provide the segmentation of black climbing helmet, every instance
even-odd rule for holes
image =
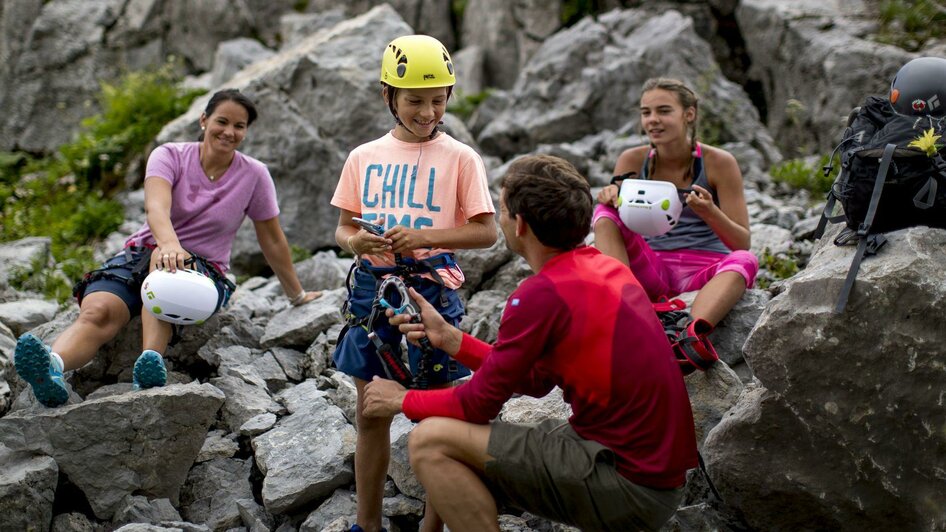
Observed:
[[[935,57],[921,57],[912,60],[902,66],[892,81],[889,97],[891,103],[896,111],[901,114],[910,116],[919,115],[942,116],[946,110],[946,64],[946,59]]]

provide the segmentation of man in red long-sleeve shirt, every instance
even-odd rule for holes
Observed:
[[[526,156],[512,163],[502,183],[500,223],[510,249],[524,257],[535,274],[524,281],[507,300],[495,345],[486,344],[447,324],[424,299],[411,292],[422,311],[422,324],[407,323],[408,316],[391,317],[412,342],[426,335],[433,344],[476,371],[469,381],[457,387],[426,391],[406,390],[395,382],[377,378],[366,387],[364,415],[391,415],[402,411],[412,419],[424,419],[411,435],[409,445],[412,466],[435,509],[453,532],[498,530],[497,505],[509,505],[588,530],[656,530],[673,514],[682,497],[686,470],[697,465],[693,420],[687,393],[669,343],[646,294],[626,265],[582,244],[590,226],[592,203],[588,184],[568,162],[551,156]],[[568,422],[551,420],[532,427],[491,421],[514,393],[542,396],[558,385],[574,412]]]

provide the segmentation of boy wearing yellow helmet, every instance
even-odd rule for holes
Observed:
[[[355,255],[345,312],[349,324],[334,353],[336,368],[353,377],[357,390],[357,438],[355,468],[358,507],[356,531],[381,531],[383,489],[390,456],[390,417],[365,417],[362,412],[364,388],[374,377],[388,374],[388,369],[378,355],[379,347],[390,350],[400,359],[400,331],[388,325],[385,317],[368,322],[378,285],[385,276],[399,275],[429,301],[449,323],[458,324],[465,310],[456,292],[465,279],[452,254],[455,248],[487,248],[495,242],[497,235],[485,167],[477,152],[438,129],[456,78],[448,50],[435,38],[418,34],[396,38],[384,49],[380,75],[382,99],[395,117],[395,128],[382,137],[355,148],[348,157],[331,203],[341,210],[335,238],[341,248]],[[433,386],[444,386],[471,373],[439,349],[425,358],[419,347],[408,345],[411,371],[424,370],[424,381]],[[374,234],[358,225],[357,217],[382,227],[382,234]],[[439,520],[428,513],[424,529],[439,528]]]

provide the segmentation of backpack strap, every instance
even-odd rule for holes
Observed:
[[[929,209],[934,205],[938,188],[938,184],[936,179],[934,176],[930,176],[927,181],[914,197],[913,202],[914,206],[920,209]]]
[[[860,240],[833,313],[841,314],[845,308],[862,260],[867,255],[876,253],[886,242],[886,238],[881,235],[871,235],[870,231],[873,220],[875,216],[886,178],[896,146],[895,144],[887,144],[884,149],[867,212],[864,220],[857,229],[856,233]]]

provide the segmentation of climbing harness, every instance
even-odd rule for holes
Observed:
[[[416,275],[422,273],[428,274],[439,287],[437,296],[442,307],[449,305],[442,278],[436,270],[456,265],[453,254],[445,253],[421,260],[416,260],[395,255],[395,266],[373,266],[365,261],[353,264],[349,272],[346,284],[350,295],[341,309],[347,323],[339,335],[339,343],[350,328],[361,327],[368,333],[368,337],[374,346],[387,378],[398,382],[407,388],[426,389],[430,384],[431,361],[435,350],[426,336],[419,341],[421,356],[417,365],[417,373],[413,375],[400,356],[400,350],[382,340],[377,329],[388,308],[396,314],[410,314],[414,323],[420,323],[420,311],[410,298],[408,287],[416,284]],[[353,281],[352,276],[357,268],[361,268],[376,278],[378,283],[369,314],[360,318],[353,313],[350,306]],[[452,360],[448,363],[449,371],[456,371],[457,363]]]
[[[688,375],[696,370],[705,371],[714,365],[719,358],[717,353],[708,337],[713,331],[713,326],[705,320],[701,319],[694,320],[686,310],[686,304],[681,300],[677,299],[669,300],[663,296],[653,306],[659,318],[673,350],[674,355],[682,373]]]

